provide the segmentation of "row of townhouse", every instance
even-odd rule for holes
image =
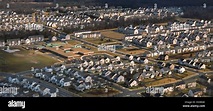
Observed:
[[[169,94],[174,91],[181,91],[188,88],[189,89],[191,89],[186,93],[184,95],[184,93],[181,95],[178,96],[183,97],[200,97],[206,92],[205,90],[207,89],[196,88],[196,87],[198,83],[194,81],[195,82],[190,82],[186,83],[186,82],[181,81],[179,82],[178,82],[174,84],[165,85],[163,86],[164,88],[163,92],[165,93],[163,94]]]
[[[30,44],[44,41],[44,36],[42,35],[32,35],[34,36],[30,36],[25,39],[9,39],[5,42],[6,41],[0,41],[0,47],[3,47],[7,45],[10,46],[17,46],[23,44]]]
[[[78,32],[74,33],[74,36],[80,38],[84,39],[87,38],[101,38],[101,36],[102,36],[100,32],[88,31],[84,31],[86,32]]]
[[[153,51],[149,51],[144,53],[144,56],[151,57],[162,55],[167,54],[176,54],[185,53],[197,51],[204,50],[208,47],[212,47],[211,46],[201,45],[190,45],[192,46],[180,47],[178,46],[173,49],[168,49]]]
[[[61,66],[51,67],[42,69],[38,69],[34,70],[34,76],[41,79],[57,85],[61,87],[66,87],[73,86],[76,90],[81,91],[83,91],[92,88],[93,84],[93,80],[91,76],[82,74],[82,73],[71,68],[68,68],[63,65]]]
[[[57,97],[55,96],[57,96],[59,91],[58,89],[52,90],[51,90],[48,88],[37,82],[29,80],[25,78],[19,77],[13,76],[15,77],[8,77],[8,79],[7,79],[9,83],[21,85],[22,87],[38,93],[43,96]]]
[[[137,63],[139,63],[148,64],[149,60],[147,58],[139,56],[135,56],[127,54],[128,55],[126,55],[122,58],[129,60],[129,61],[133,61]]]
[[[129,61],[131,62],[127,63],[120,58],[122,57],[118,56],[112,57],[105,55],[106,56],[96,57],[88,56],[82,60],[81,61],[78,65],[78,69],[80,69],[80,71],[90,72],[92,71],[96,71],[100,72],[102,70],[106,69],[110,70],[114,70],[119,68],[123,68],[127,67],[134,66],[136,65],[134,61]]]
[[[197,20],[199,21],[195,20],[188,20],[185,22],[175,22],[171,24],[170,25],[171,31],[178,31],[183,30],[198,29],[205,28],[212,23],[210,22],[212,21]]]
[[[183,59],[179,59],[178,62],[180,65],[184,65],[190,67],[198,69],[206,69],[206,65],[204,63],[198,62],[193,59],[194,60],[191,60],[187,59],[189,60]]]
[[[160,25],[160,26],[154,24],[150,25],[141,25],[133,27],[132,25],[125,27],[118,27],[118,32],[120,32],[126,34],[141,34],[145,32],[146,33],[152,34],[161,33],[172,33],[170,32],[179,33],[185,31],[193,30],[204,29],[208,32],[210,32],[210,28],[212,23],[210,22],[212,21],[197,20],[199,21],[193,20],[189,20],[185,22],[177,22],[169,23],[168,25],[164,26]]]
[[[199,58],[202,57],[212,57],[213,55],[213,51],[207,50],[203,51],[197,52],[195,56]]]
[[[1,23],[0,26],[0,30],[5,31],[19,30],[23,30],[25,28],[24,25],[25,24],[31,23],[32,19],[31,15],[27,14],[17,14],[16,12],[12,11],[1,11],[0,14],[0,19]]]
[[[124,83],[129,87],[138,86],[139,83],[144,81],[146,79],[160,77],[167,75],[171,75],[174,72],[183,73],[185,72],[185,68],[181,66],[176,65],[167,63],[165,66],[159,63],[158,64],[161,70],[154,70],[154,67],[152,66],[146,65],[143,69],[132,67],[124,68],[126,69],[119,68],[115,70],[104,70],[99,73],[100,76],[106,79],[116,83]]]

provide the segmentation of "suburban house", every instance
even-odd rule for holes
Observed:
[[[87,32],[80,32],[73,34],[77,37],[82,38],[100,38],[101,37],[101,33],[99,32],[85,31]]]
[[[46,72],[53,72],[53,68],[51,67],[45,67],[43,70]]]
[[[125,77],[123,75],[115,73],[112,77],[113,78],[111,78],[114,82],[119,83],[125,82]]]
[[[175,65],[177,66],[174,67],[174,71],[178,72],[179,73],[183,73],[187,70],[182,66]]]
[[[163,92],[166,93],[170,93],[174,91],[174,86],[171,84],[167,84],[169,85],[165,85],[163,86],[164,88]]]
[[[198,81],[202,83],[203,84],[209,83],[208,82],[209,78],[208,77],[204,75],[200,75],[198,79]]]
[[[9,77],[8,80],[9,83],[18,84],[20,83],[20,81],[17,77],[13,76],[15,77]]]
[[[21,40],[19,39],[8,39],[7,42],[8,45],[11,46],[16,46],[21,45]]]
[[[160,60],[164,60],[165,61],[169,59],[169,56],[167,55],[159,55],[158,59]]]
[[[41,79],[46,80],[44,81],[49,81],[53,75],[54,74],[49,73],[45,73],[41,75],[40,78]]]
[[[175,83],[175,89],[180,90],[182,90],[186,88],[186,83],[184,81],[180,81],[180,82]]]
[[[115,79],[114,79],[116,83],[120,83],[125,82],[125,77],[122,75],[117,75],[119,76],[115,77]]]
[[[121,61],[121,57],[119,56],[115,56],[113,60],[114,61]]]
[[[191,97],[200,97],[204,94],[203,93],[202,89],[198,88],[194,89],[189,90],[188,94],[190,98]]]
[[[166,63],[161,61],[158,61],[157,64],[159,68],[162,68],[166,66]]]
[[[171,70],[169,68],[163,67],[165,68],[160,69],[160,73],[164,75],[168,75],[166,74],[171,75],[172,74]]]
[[[86,33],[91,33],[93,31],[84,31],[82,32],[76,32],[75,31],[74,36],[79,38],[81,34]]]
[[[67,87],[71,85],[71,80],[67,78],[63,78],[59,81],[59,85],[62,87]]]
[[[140,34],[135,34],[133,35],[132,33],[131,35],[127,35],[124,37],[124,41],[132,42],[134,38],[135,39],[141,39],[142,37],[142,35]]]
[[[202,63],[198,62],[197,62],[194,60],[193,60],[179,59],[178,62],[179,64],[183,65],[194,68],[201,69],[205,69],[206,67],[206,65]]]
[[[197,83],[195,82],[189,82],[191,83],[187,83],[187,88],[192,88],[197,86]]]
[[[170,63],[168,63],[164,66],[166,67],[170,69],[170,70],[174,70],[175,67],[174,64]]]
[[[42,35],[32,35],[34,36],[30,36],[25,40],[25,44],[36,43],[36,42],[40,42],[44,41],[44,36]]]
[[[139,59],[139,62],[144,64],[148,64],[149,60],[146,58],[144,58],[140,57],[140,60],[138,57],[137,61]]]
[[[0,41],[0,47],[4,47],[5,46],[5,42],[4,41]]]
[[[73,85],[77,91],[84,91],[85,90],[86,84],[85,83],[81,83],[77,82],[73,84]]]
[[[38,69],[35,69],[33,73],[35,77],[40,78],[43,74],[42,70]]]
[[[133,87],[138,86],[138,82],[137,81],[133,79],[130,79],[126,81],[126,83],[129,87]]]
[[[143,81],[145,78],[145,74],[137,73],[134,75],[133,74],[133,79],[137,80],[138,81]]]

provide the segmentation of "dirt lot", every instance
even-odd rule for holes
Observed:
[[[161,79],[150,83],[146,84],[147,86],[151,86],[163,84],[167,83],[174,82],[177,80],[173,78],[163,78],[165,79]]]
[[[127,54],[134,54],[135,55],[144,53],[146,50],[142,49],[140,49],[132,47],[133,48],[126,48],[120,49],[118,50]]]
[[[107,44],[110,43],[114,43],[115,41],[110,39],[110,40],[106,38],[104,39],[103,40],[98,38],[99,39],[95,38],[88,38],[84,39],[84,40],[94,44],[99,45],[107,43]]]
[[[105,31],[101,31],[101,33],[102,35],[107,37],[110,38],[118,40],[122,40],[122,39],[125,35],[111,30],[103,30]]]

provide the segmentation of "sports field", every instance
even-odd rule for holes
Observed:
[[[18,72],[28,70],[32,69],[30,68],[32,67],[39,68],[43,68],[43,67],[52,65],[58,61],[50,57],[34,51],[30,50],[25,50],[21,48],[15,48],[21,50],[18,52],[12,53],[8,53],[2,50],[0,50],[0,58],[1,56],[0,63],[0,72],[13,72],[11,73]]]

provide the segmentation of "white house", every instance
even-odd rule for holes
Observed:
[[[67,78],[62,78],[59,82],[61,87],[67,87],[71,85],[71,80]]]
[[[4,47],[5,46],[5,42],[4,41],[0,41],[0,47]]]
[[[178,72],[179,73],[184,73],[186,71],[184,67],[180,66],[175,66],[174,70]]]
[[[131,79],[127,81],[129,86],[131,87],[138,86],[138,82],[136,80],[132,79]]]
[[[125,81],[125,80],[124,76],[121,75],[118,75],[117,79],[116,77],[116,83],[126,82]]]

